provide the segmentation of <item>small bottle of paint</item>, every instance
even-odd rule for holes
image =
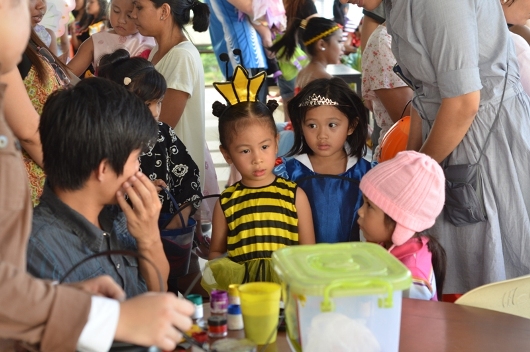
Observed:
[[[232,304],[228,306],[227,315],[228,330],[240,330],[244,328],[242,314],[240,305],[238,305]]]
[[[189,301],[194,304],[195,308],[194,314],[191,317],[195,324],[196,324],[201,327],[204,323],[203,318],[203,300],[201,295],[199,294],[191,294],[185,297]]]
[[[230,284],[228,288],[228,293],[229,305],[233,304],[240,305],[239,284]]]
[[[228,295],[226,291],[220,290],[213,290],[211,291],[210,302],[210,310],[212,315],[221,315],[226,316],[228,304]]]
[[[212,337],[213,338],[218,338],[227,336],[228,332],[227,324],[227,320],[225,317],[221,316],[217,315],[219,316],[212,316],[208,318],[208,336]]]

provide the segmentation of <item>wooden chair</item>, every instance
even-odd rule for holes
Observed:
[[[488,309],[515,315],[530,319],[530,275],[493,283],[481,286],[468,292],[454,302],[458,304]]]

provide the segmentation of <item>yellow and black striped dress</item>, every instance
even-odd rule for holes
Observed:
[[[202,283],[203,287],[209,291],[213,289],[228,289],[228,285],[257,281],[269,281],[276,282],[280,281],[271,266],[271,256],[274,251],[287,246],[299,244],[298,233],[298,219],[295,203],[295,198],[297,185],[291,181],[277,177],[274,182],[267,186],[256,188],[249,188],[239,182],[228,188],[223,192],[220,198],[221,207],[226,218],[229,230],[227,238],[227,257],[215,260],[209,262],[204,274]]]

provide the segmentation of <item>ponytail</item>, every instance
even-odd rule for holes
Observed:
[[[294,18],[289,26],[281,38],[274,44],[268,49],[274,53],[278,53],[277,59],[282,59],[291,60],[295,52],[297,45],[297,36],[298,30],[304,30],[300,27],[302,20],[298,18]]]
[[[197,32],[205,32],[209,26],[210,10],[208,5],[201,2],[197,1],[192,5],[191,9],[194,15],[193,18],[193,29]]]
[[[437,295],[438,301],[442,301],[443,290],[446,272],[446,266],[447,262],[446,253],[442,246],[436,238],[430,235],[421,235],[429,238],[428,248],[432,255],[432,263],[435,277],[436,281]]]

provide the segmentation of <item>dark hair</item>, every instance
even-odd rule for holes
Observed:
[[[167,87],[166,81],[162,74],[157,71],[152,63],[145,59],[140,57],[135,57],[131,58],[129,52],[124,49],[119,49],[113,53],[104,55],[99,62],[98,76],[109,79],[121,85],[141,98],[144,102],[161,99],[165,94]],[[125,85],[124,80],[127,76],[131,82]]]
[[[296,38],[298,31],[302,31],[302,40],[304,43],[330,30],[338,24],[331,20],[321,17],[312,17],[307,22],[305,29],[300,27],[302,20],[296,17],[289,26],[282,37],[268,49],[272,52],[277,53],[283,48],[283,52],[279,53],[278,59],[284,58],[290,60],[294,54],[297,44],[297,40]],[[316,54],[316,49],[315,45],[318,41],[318,40],[307,45],[307,53],[313,56]],[[321,39],[328,42],[330,37],[336,31],[333,31]]]
[[[312,15],[317,14],[317,10],[313,0],[284,0],[285,9],[285,13],[287,20],[287,26],[291,25],[291,21],[297,18],[304,19]]]
[[[210,10],[208,5],[196,0],[151,0],[154,4],[155,8],[158,8],[166,3],[170,6],[172,16],[174,21],[180,28],[184,30],[184,26],[190,22],[191,17],[190,12],[193,11],[193,15],[192,26],[195,31],[199,32],[203,32],[207,30],[209,26],[209,22]]]
[[[446,253],[444,248],[434,236],[428,234],[424,234],[416,233],[413,237],[426,237],[429,239],[428,244],[428,249],[432,256],[432,264],[436,282],[436,292],[438,301],[442,301],[444,283],[446,274],[446,270],[447,260]],[[395,228],[396,222],[390,216],[385,213],[384,221],[386,226]]]
[[[334,20],[335,22],[343,27],[346,25],[346,18],[344,10],[350,5],[348,3],[344,4],[339,1],[341,0],[334,0],[333,8],[333,12]]]
[[[233,140],[234,136],[237,132],[243,130],[247,125],[258,122],[268,126],[276,137],[277,131],[275,122],[272,113],[278,106],[277,100],[270,100],[265,104],[258,102],[244,102],[233,105],[227,107],[218,101],[214,102],[212,106],[213,114],[219,118],[219,122],[218,127],[220,144],[226,149]]]
[[[51,94],[44,106],[40,121],[39,129],[43,150],[44,170],[51,186],[64,190],[77,190],[83,187],[93,171],[97,169],[102,161],[106,159],[117,174],[121,176],[125,163],[133,151],[147,148],[149,144],[155,141],[158,133],[158,126],[146,104],[135,95],[116,83],[106,79],[94,77],[82,80],[74,87],[57,91]]]
[[[108,4],[107,0],[97,0],[100,10],[96,16],[87,13],[86,10],[87,0],[84,0],[84,12],[79,22],[79,32],[83,32],[87,30],[89,26],[93,24],[107,19],[108,9]]]
[[[363,157],[366,152],[366,142],[368,134],[368,116],[367,111],[362,101],[356,93],[340,78],[335,77],[330,79],[326,78],[318,79],[311,82],[305,87],[293,98],[289,101],[287,106],[289,115],[294,129],[294,143],[288,155],[307,154],[311,155],[314,153],[303,138],[302,125],[308,111],[319,106],[309,106],[299,107],[300,104],[314,94],[327,98],[338,103],[335,107],[347,117],[350,127],[355,126],[354,131],[351,135],[347,136],[346,141],[350,148],[349,155],[359,158]]]
[[[36,33],[32,27],[30,36],[30,40],[27,45],[25,50],[25,54],[29,59],[31,63],[35,68],[39,82],[43,83],[50,78],[46,69],[46,62],[29,43],[32,42],[38,47],[44,48],[48,49],[48,46],[44,43],[42,41]],[[49,50],[48,51],[49,53],[55,61],[55,63],[59,66],[66,72],[68,72],[66,65]]]

